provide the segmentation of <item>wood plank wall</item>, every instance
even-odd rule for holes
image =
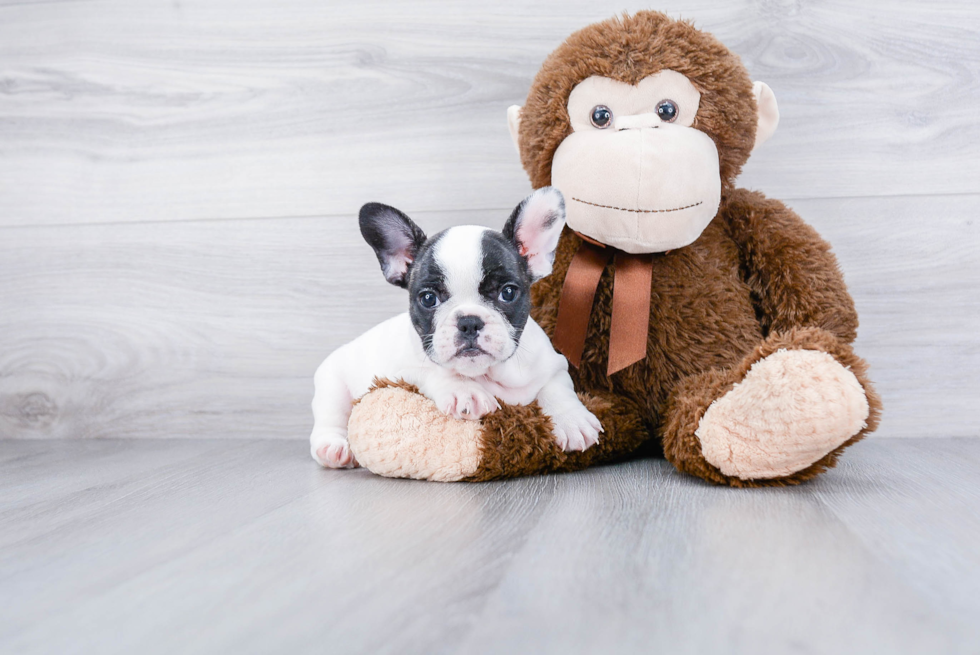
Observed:
[[[188,1],[0,1],[0,437],[242,437],[307,438],[313,370],[328,352],[405,305],[403,292],[385,284],[354,220],[361,203],[378,199],[409,211],[427,231],[467,222],[497,226],[530,189],[506,130],[505,108],[522,101],[541,60],[571,32],[616,10],[580,0],[490,2]],[[780,130],[748,163],[740,182],[785,200],[833,243],[862,315],[859,351],[870,360],[887,408],[880,436],[980,436],[980,379],[980,10],[975,2],[765,2],[691,1],[656,6],[717,34],[776,95],[783,115]]]

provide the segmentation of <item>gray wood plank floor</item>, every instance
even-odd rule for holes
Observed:
[[[739,490],[716,488],[676,473],[662,460],[642,460],[565,475],[483,484],[444,484],[382,479],[361,471],[324,471],[309,461],[304,444],[278,441],[152,440],[0,441],[0,653],[506,653],[633,652],[977,653],[980,642],[980,439],[907,439],[868,441],[855,446],[839,468],[810,484],[791,489]]]

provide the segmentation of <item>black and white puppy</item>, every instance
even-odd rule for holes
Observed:
[[[544,331],[529,316],[531,282],[550,274],[558,239],[566,220],[562,194],[552,186],[536,190],[516,207],[501,233],[478,225],[453,227],[428,238],[402,211],[373,202],[360,209],[360,232],[375,251],[387,281],[409,290],[409,311],[385,321],[332,353],[315,373],[314,421],[310,447],[315,460],[325,467],[348,468],[357,465],[347,443],[347,427],[353,400],[365,394],[376,376],[413,383],[445,413],[458,418],[476,420],[499,408],[496,397],[510,404],[528,404],[536,399],[553,421],[555,441],[565,450],[583,450],[597,442],[601,425],[576,397],[565,358],[555,351]]]

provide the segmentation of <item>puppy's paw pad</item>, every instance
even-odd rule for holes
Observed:
[[[316,461],[326,468],[340,469],[349,468],[354,468],[358,466],[348,443],[346,440],[337,440],[321,446],[314,451],[314,457]]]

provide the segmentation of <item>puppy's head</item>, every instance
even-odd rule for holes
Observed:
[[[397,209],[376,203],[365,204],[360,213],[360,228],[365,239],[374,250],[389,283],[409,289],[410,315],[428,356],[435,362],[469,378],[483,375],[493,365],[509,358],[515,353],[530,310],[530,284],[551,273],[555,250],[566,218],[562,194],[554,187],[544,187],[531,194],[516,207],[501,232],[478,226],[453,227],[428,238],[414,222]]]

